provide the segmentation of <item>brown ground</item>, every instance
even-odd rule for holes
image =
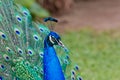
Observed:
[[[59,17],[58,16],[59,22],[59,23],[56,28],[56,30],[60,32],[63,31],[61,32],[68,30],[78,30],[82,27],[88,26],[93,27],[96,29],[100,30],[107,29],[116,28],[120,27],[120,0],[96,0],[91,1],[85,1],[87,2],[80,1],[77,3],[75,3],[74,7],[68,12],[70,13],[67,13]]]

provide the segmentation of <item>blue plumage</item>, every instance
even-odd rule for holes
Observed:
[[[65,80],[64,74],[63,74],[61,66],[55,51],[53,47],[47,47],[49,48],[45,48],[44,53],[44,62],[43,60],[44,64],[44,80]]]
[[[63,74],[61,66],[57,56],[55,50],[53,46],[54,45],[59,44],[57,43],[60,39],[59,35],[54,32],[50,32],[50,33],[46,38],[44,42],[44,47],[45,45],[44,50],[44,55],[43,59],[44,67],[44,80],[65,80],[64,74]],[[50,41],[50,37],[54,39],[52,39],[51,40],[53,40],[54,43],[53,43]]]
[[[81,78],[76,76],[80,76],[75,73],[79,71],[79,67],[77,65],[72,71],[72,75],[70,71],[71,71],[71,67],[69,67],[71,62],[69,54],[67,51],[67,50],[61,41],[61,39],[59,35],[55,32],[49,30],[45,25],[41,23],[37,23],[33,21],[32,22],[32,17],[30,14],[29,10],[21,6],[14,3],[13,0],[1,0],[0,3],[0,80],[71,80],[76,79],[81,80],[79,79]],[[47,18],[46,18],[45,22],[50,21],[52,21],[56,23],[58,20],[54,19],[56,18],[49,17]],[[60,46],[55,46],[58,45]],[[63,49],[64,47],[64,51]]]

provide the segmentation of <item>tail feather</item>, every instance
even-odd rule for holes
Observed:
[[[31,15],[30,15],[29,11],[25,8],[19,5],[13,5],[13,1],[11,0],[1,0],[0,9],[0,46],[1,44],[0,49],[1,49],[0,52],[0,71],[2,71],[2,73],[0,73],[0,78],[10,80],[15,78],[18,77],[21,79],[33,79],[37,80],[41,78],[37,75],[42,75],[42,57],[38,57],[42,55],[43,49],[43,36],[45,36],[44,32],[45,31],[41,29],[45,26],[41,24],[38,25],[37,23],[33,22],[32,21]],[[49,29],[46,29],[47,32],[49,32]],[[29,66],[26,64],[30,64],[30,65]],[[26,75],[22,74],[25,73],[26,73]],[[36,69],[39,68],[40,66],[40,69]],[[31,78],[28,77],[31,76]],[[35,63],[33,64],[30,63]],[[40,30],[37,30],[38,29]],[[27,74],[28,73],[30,74]]]
[[[50,31],[45,25],[37,22],[33,22],[29,10],[22,6],[13,3],[13,0],[0,0],[0,80],[2,79],[7,80],[40,80],[44,79],[42,78],[44,74],[43,71],[43,56],[44,40],[46,36]],[[55,46],[56,50],[61,54],[58,54],[60,62],[62,66],[63,72],[65,73],[66,77],[66,79],[70,80],[70,77],[75,77],[74,75],[70,76],[68,71],[71,69],[66,66],[69,66],[71,62],[69,55],[69,53],[65,50],[64,52],[63,49],[57,46]],[[78,80],[80,80],[79,78]]]

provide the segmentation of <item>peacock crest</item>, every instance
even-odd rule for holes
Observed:
[[[81,76],[79,76],[79,66],[77,65],[75,65],[71,71],[71,68],[73,67],[68,67],[71,66],[71,61],[70,59],[69,52],[66,47],[62,44],[60,36],[56,32],[52,31],[45,25],[44,24],[32,21],[32,17],[28,9],[20,5],[14,3],[13,0],[0,0],[0,80],[56,80],[55,75],[51,77],[50,75],[51,75],[52,75],[51,72],[55,72],[55,70],[59,72],[57,69],[61,68],[61,73],[57,77],[61,76],[62,75],[65,77],[60,79],[63,80],[81,80]],[[51,17],[44,19],[45,22],[50,21],[58,22],[57,20]],[[45,44],[46,42],[48,46],[46,49]],[[49,62],[54,59],[56,61],[53,61],[53,62],[49,63]],[[57,64],[54,64],[52,63],[54,62]],[[57,73],[53,73],[53,74],[57,74]],[[55,55],[52,54],[55,53]],[[58,64],[57,66],[55,65]],[[50,74],[48,75],[45,74]]]

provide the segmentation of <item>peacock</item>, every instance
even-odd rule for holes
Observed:
[[[61,40],[61,38],[57,32],[53,31],[53,29],[49,29],[46,24],[44,24],[47,22],[58,22],[58,20],[54,18],[50,17],[44,19],[44,20],[45,23],[42,23],[32,21],[32,17],[28,9],[18,4],[15,4],[13,0],[0,0],[0,80],[82,80],[81,76],[79,76],[80,67],[76,64],[72,67],[71,66],[71,62],[68,49],[65,47]]]

